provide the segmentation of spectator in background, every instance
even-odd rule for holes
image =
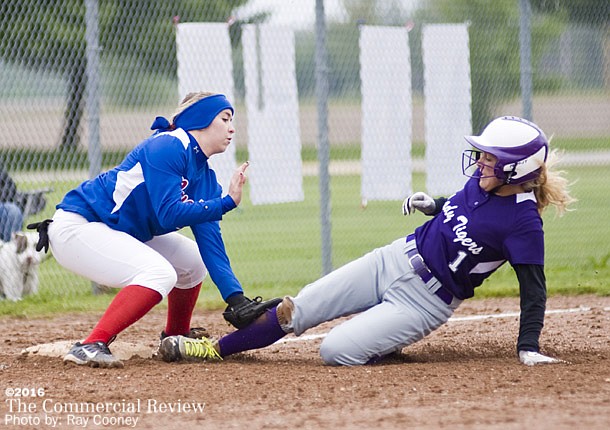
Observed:
[[[15,183],[8,173],[0,162],[0,239],[5,242],[10,241],[13,233],[22,229],[24,216],[22,207],[17,202],[21,200]]]
[[[13,233],[22,230],[24,218],[42,211],[46,205],[46,199],[43,195],[51,189],[44,189],[26,192],[19,192],[14,181],[5,169],[0,161],[0,240],[7,243],[11,240]]]

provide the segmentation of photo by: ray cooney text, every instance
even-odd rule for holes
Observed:
[[[143,415],[160,414],[202,414],[205,409],[205,403],[179,400],[166,402],[151,398],[114,401],[84,402],[59,401],[47,396],[43,388],[26,390],[18,388],[6,388],[4,404],[2,415],[2,422],[6,427],[43,426],[47,428],[85,428],[89,426],[108,427],[128,427],[135,428]]]

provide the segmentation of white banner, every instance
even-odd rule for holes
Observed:
[[[401,200],[411,193],[412,185],[412,162],[411,158],[412,118],[411,71],[407,29],[396,27],[361,26],[360,35],[360,66],[362,101],[362,171],[361,196],[363,205],[369,200]]]
[[[178,69],[177,69],[179,93],[181,99],[190,92],[206,91],[224,94],[231,103],[235,104],[231,45],[227,23],[184,23],[177,26],[176,36]],[[236,139],[240,138],[236,135],[231,144],[223,154],[215,154],[210,159],[210,164],[216,173],[218,181],[223,186],[223,194],[227,193],[231,177],[236,167],[235,152]],[[239,112],[235,112],[234,125],[239,119]]]
[[[304,197],[303,188],[298,96],[296,79],[294,35],[292,29],[267,25],[244,25],[242,35],[246,105],[248,117],[248,136],[250,197],[253,204],[262,204],[301,201]]]
[[[424,70],[424,78],[426,161],[426,189],[431,196],[448,196],[459,189],[467,179],[461,172],[461,153],[467,146],[463,136],[471,134],[472,129],[471,114],[471,93],[468,28],[468,24],[437,24],[424,26],[422,33],[422,50]]]

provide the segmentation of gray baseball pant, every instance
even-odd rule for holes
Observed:
[[[324,363],[334,365],[360,365],[401,349],[422,339],[447,321],[462,301],[455,299],[449,306],[433,293],[440,286],[435,277],[426,284],[413,270],[405,253],[416,246],[414,241],[406,242],[404,237],[386,246],[374,250],[308,285],[293,298],[294,308],[291,325],[297,337],[308,329],[343,316],[359,314],[333,328],[322,342],[320,353]]]

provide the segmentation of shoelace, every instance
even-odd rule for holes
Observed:
[[[111,353],[107,345],[102,342],[94,342],[96,343],[88,344],[82,344],[83,348],[93,353],[97,353],[101,352],[105,354],[111,355]]]
[[[222,358],[216,350],[213,345],[209,340],[205,339],[201,339],[189,340],[185,339],[184,342],[185,350],[185,354],[189,357],[209,358],[218,359],[222,360]]]

